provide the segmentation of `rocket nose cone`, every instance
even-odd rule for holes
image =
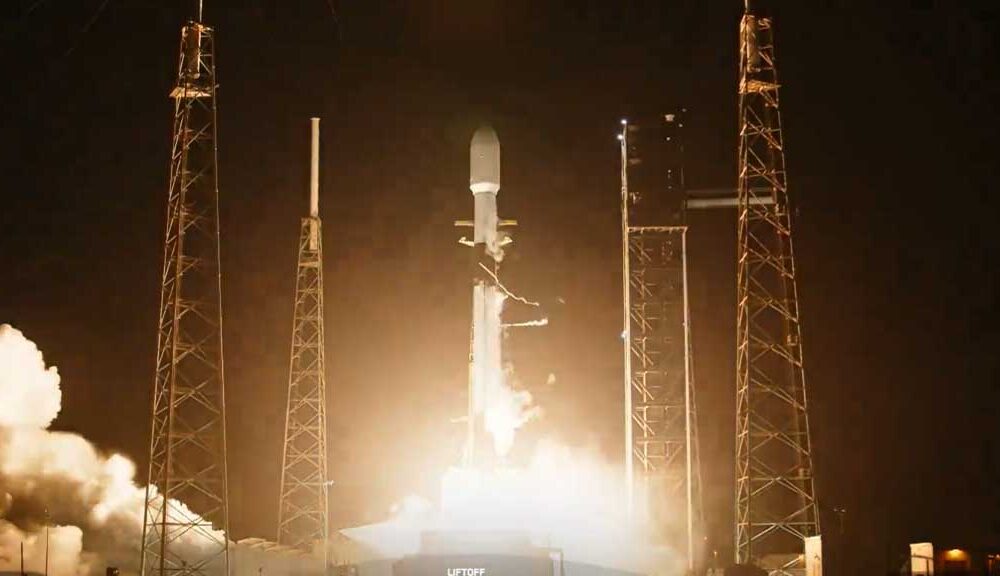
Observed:
[[[470,188],[474,193],[481,192],[498,192],[500,185],[500,144],[495,131],[490,127],[484,125],[475,132],[472,138],[470,146]]]

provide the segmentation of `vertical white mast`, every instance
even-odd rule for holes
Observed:
[[[618,137],[621,143],[621,209],[622,231],[622,272],[623,294],[623,326],[622,337],[624,349],[624,396],[625,452],[625,476],[628,513],[631,517],[634,505],[634,490],[635,486],[633,452],[631,366],[630,305],[631,307],[629,280],[630,273],[629,260],[629,202],[628,179],[628,124],[626,119],[621,120],[622,130]]]
[[[315,218],[319,216],[319,143],[320,139],[319,126],[320,118],[313,117],[311,120],[311,155],[310,178],[310,217]]]
[[[319,208],[319,141],[320,137],[319,126],[320,118],[313,117],[311,120],[311,153],[310,176],[310,210],[309,215],[310,221],[310,249],[316,250],[318,246],[318,230]]]
[[[301,220],[293,313],[287,405],[278,523],[277,543],[309,552],[321,552],[326,567],[329,553],[329,533],[328,518],[330,485],[326,455],[325,334],[324,325],[323,271],[321,221],[318,212],[319,118],[311,118],[310,214]]]
[[[688,300],[688,285],[686,239],[686,227],[682,233],[682,263],[684,342],[685,349],[684,358],[685,446],[685,490],[686,512],[686,526],[688,570],[693,573],[695,569],[694,534],[693,465],[693,427],[692,413],[693,409],[691,364],[690,319]]]

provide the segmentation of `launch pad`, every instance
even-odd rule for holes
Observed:
[[[512,532],[439,532],[429,531],[421,534],[421,545],[419,554],[406,556],[393,564],[393,576],[557,576],[560,572],[561,558],[547,550],[533,546],[527,534]]]

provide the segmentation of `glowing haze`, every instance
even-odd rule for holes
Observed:
[[[489,466],[454,466],[441,472],[441,493],[430,498],[410,497],[401,502],[388,522],[342,531],[349,538],[382,557],[397,557],[421,551],[421,536],[428,533],[483,534],[488,546],[491,533],[519,534],[537,548],[561,551],[566,575],[574,576],[574,565],[591,564],[639,573],[672,575],[683,573],[682,559],[672,551],[651,546],[644,518],[629,518],[620,466],[604,461],[595,450],[571,449],[549,439],[539,442],[525,465],[515,465],[504,458],[515,444],[518,429],[541,413],[529,393],[514,386],[513,368],[508,364],[491,373],[485,422],[498,458]],[[103,454],[80,435],[48,430],[61,407],[60,377],[55,367],[47,366],[37,346],[10,325],[0,325],[0,571],[18,571],[23,542],[26,571],[43,572],[46,554],[45,525],[50,525],[48,540],[49,573],[53,576],[83,576],[102,573],[105,566],[118,566],[125,574],[137,573],[145,489],[135,481],[135,465],[124,456]],[[194,532],[174,544],[180,548],[200,546]],[[494,309],[499,320],[505,296],[498,294]],[[177,514],[195,515],[180,503],[170,508]],[[643,510],[641,493],[635,502],[636,510]]]
[[[675,551],[651,545],[650,530],[644,517],[629,514],[622,466],[606,462],[596,450],[572,449],[550,439],[538,442],[527,464],[518,466],[506,459],[516,440],[518,430],[526,423],[542,414],[529,392],[516,388],[512,365],[486,361],[486,366],[502,366],[483,376],[482,367],[472,373],[486,377],[473,384],[483,392],[484,406],[476,406],[484,412],[486,431],[492,436],[496,459],[490,464],[471,462],[442,471],[441,490],[434,504],[427,497],[409,496],[396,506],[390,521],[341,531],[348,537],[379,556],[396,558],[417,553],[441,553],[425,549],[424,536],[436,533],[453,539],[458,548],[447,553],[530,553],[511,549],[501,542],[512,534],[526,539],[537,549],[555,550],[563,555],[563,573],[572,576],[578,566],[586,564],[645,574],[682,575],[686,564]],[[495,305],[485,308],[497,316],[487,323],[503,331],[501,317],[506,291],[494,290]],[[633,510],[644,510],[645,494],[633,494]]]

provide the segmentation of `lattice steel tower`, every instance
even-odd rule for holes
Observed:
[[[735,525],[736,562],[757,564],[775,574],[804,574],[804,539],[820,534],[814,487],[800,327],[800,321],[778,97],[779,87],[775,65],[771,19],[755,16],[748,7],[740,25],[738,229],[737,324],[736,514]]]
[[[148,484],[145,501],[141,571],[144,576],[228,575],[228,514],[217,175],[216,85],[213,29],[201,24],[199,19],[182,27],[177,83],[170,95],[175,105],[168,196],[150,448]]]
[[[302,219],[299,245],[292,336],[278,531],[278,543],[312,551],[319,545],[325,560],[328,535],[328,483],[327,478],[323,282],[321,223],[318,209],[319,119],[313,117],[309,216]]]
[[[679,171],[673,171],[655,154],[668,139],[661,128],[673,129],[677,124],[672,114],[642,127],[644,158],[639,155],[631,138],[639,135],[639,126],[622,121],[621,144],[621,192],[624,322],[626,474],[630,506],[637,507],[636,493],[642,496],[645,509],[632,512],[644,514],[654,528],[656,542],[685,550],[689,569],[696,566],[696,530],[702,513],[687,291],[686,226],[664,226],[664,197],[679,183]],[[641,196],[647,200],[644,210],[635,210]]]

